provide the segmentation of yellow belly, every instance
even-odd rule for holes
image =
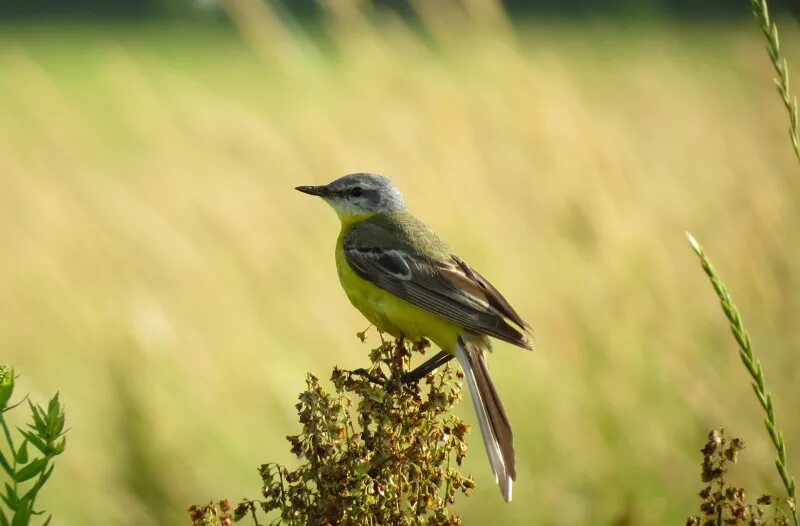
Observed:
[[[416,306],[382,289],[358,276],[346,261],[340,240],[336,249],[336,263],[340,281],[350,301],[379,331],[390,334],[395,337],[403,336],[412,340],[428,338],[443,350],[450,352],[455,352],[456,338],[464,329],[438,316]]]

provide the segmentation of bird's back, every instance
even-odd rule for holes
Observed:
[[[451,257],[451,251],[447,244],[422,222],[406,211],[397,211],[378,214],[353,225],[346,233],[350,238],[360,238],[378,246],[402,250],[408,253],[432,259],[447,258]]]

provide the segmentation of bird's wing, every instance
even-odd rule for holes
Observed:
[[[385,232],[380,226],[370,225],[366,228],[355,227],[345,237],[343,247],[346,261],[360,277],[393,294],[417,306],[478,334],[488,335],[525,348],[532,348],[532,344],[525,336],[529,326],[490,283],[455,255],[431,254],[430,250],[414,249],[414,244],[405,240],[398,243],[392,232]]]

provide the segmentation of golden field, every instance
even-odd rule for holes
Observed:
[[[41,501],[59,524],[186,524],[188,505],[217,498],[257,497],[260,487],[256,467],[264,461],[292,462],[285,437],[297,430],[293,406],[307,370],[326,378],[333,366],[360,367],[376,335],[362,345],[354,335],[367,325],[339,289],[332,257],[338,221],[326,206],[292,190],[296,184],[322,184],[346,173],[369,170],[393,177],[414,211],[499,288],[534,327],[538,350],[532,354],[498,343],[490,364],[515,428],[519,474],[512,505],[502,503],[475,431],[466,468],[479,483],[473,495],[456,503],[467,524],[618,525],[679,524],[696,510],[701,446],[709,428],[722,425],[749,444],[733,478],[753,492],[781,492],[760,412],[715,297],[683,235],[689,229],[704,243],[741,308],[774,395],[793,473],[800,473],[800,329],[800,173],[786,136],[786,123],[756,25],[702,26],[522,23],[513,29],[498,12],[475,1],[467,12],[445,12],[419,2],[422,29],[385,14],[371,20],[340,6],[309,33],[279,24],[274,14],[242,1],[235,10],[236,31],[211,23],[115,25],[0,25],[0,361],[17,366],[19,390],[42,402],[58,389],[67,407],[68,446]],[[800,66],[800,39],[790,21],[782,40],[790,62]],[[459,411],[474,424],[468,402]]]

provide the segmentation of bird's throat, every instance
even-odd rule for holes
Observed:
[[[369,219],[378,214],[374,212],[354,214],[350,213],[342,213],[337,210],[337,214],[340,220],[341,224],[341,229],[342,235],[348,231],[355,225],[361,222]]]

